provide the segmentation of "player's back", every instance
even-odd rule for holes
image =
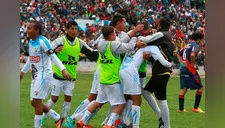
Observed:
[[[186,58],[190,63],[191,59],[191,53],[193,52],[197,52],[199,46],[198,45],[196,42],[190,42],[179,52],[181,53],[179,53],[182,58],[182,60],[185,64]]]
[[[143,61],[143,53],[144,49],[142,48],[138,49],[136,49],[133,51],[126,53],[125,57],[124,58],[122,63],[121,68],[120,70],[124,70],[130,72],[138,73],[139,68]]]
[[[51,49],[51,47],[50,43],[47,38],[43,37],[44,36],[39,36],[35,41],[31,40],[30,39],[29,46],[30,64],[31,64],[32,70],[33,75],[40,77],[52,76],[52,69],[50,57],[48,56],[46,52]]]

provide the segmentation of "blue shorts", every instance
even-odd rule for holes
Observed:
[[[199,75],[197,71],[196,74],[192,74],[185,66],[182,66],[180,73],[180,89],[184,89],[185,88],[189,89],[190,87],[190,90],[195,90],[203,87],[202,83],[201,82],[200,76]]]

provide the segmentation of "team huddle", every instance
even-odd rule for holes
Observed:
[[[30,99],[35,111],[34,124],[34,128],[42,128],[47,116],[51,117],[56,123],[56,128],[66,127],[73,128],[93,128],[89,123],[102,106],[109,102],[111,106],[107,116],[101,124],[103,128],[139,128],[140,124],[142,95],[152,109],[157,115],[159,128],[170,128],[170,117],[166,94],[167,94],[167,84],[170,78],[170,74],[172,73],[174,45],[171,41],[170,27],[171,21],[166,17],[161,17],[159,24],[160,28],[153,33],[147,22],[140,23],[132,30],[126,33],[126,20],[124,16],[120,14],[115,14],[109,26],[103,26],[102,33],[95,42],[97,49],[91,48],[83,41],[76,36],[78,32],[78,24],[74,21],[69,21],[66,26],[66,35],[58,38],[51,43],[48,39],[41,35],[41,24],[36,21],[30,21],[27,28],[27,33],[30,39],[29,46],[29,58],[20,73],[21,81],[25,72],[26,74],[31,68],[32,72],[32,79],[30,91]],[[197,72],[197,67],[195,61],[195,57],[199,47],[202,42],[204,35],[199,32],[194,32],[188,44],[178,53],[178,57],[181,67],[180,79],[181,83],[179,97],[179,112],[187,112],[184,108],[184,96],[188,89],[197,89],[194,107],[192,111],[201,113],[205,112],[199,108],[203,87],[199,76]],[[97,61],[94,71],[94,77],[90,94],[78,107],[71,116],[69,115],[72,95],[73,94],[76,78],[76,70],[80,52],[93,60]],[[64,95],[64,102],[61,116],[52,109],[62,91]],[[147,65],[148,60],[152,63],[152,75],[149,81],[145,84],[146,79]],[[51,97],[45,105],[42,101],[48,97],[51,91]]]

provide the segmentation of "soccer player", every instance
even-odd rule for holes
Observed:
[[[124,94],[123,96],[122,86],[120,82],[119,75],[119,71],[121,63],[121,61],[120,54],[128,52],[134,50],[135,47],[139,48],[144,46],[147,45],[142,42],[137,42],[136,44],[136,38],[132,38],[130,42],[128,43],[123,43],[117,40],[116,39],[116,33],[114,28],[110,26],[104,26],[102,29],[102,33],[105,39],[100,40],[98,46],[98,50],[100,53],[100,84],[97,97],[96,102],[89,107],[88,106],[88,110],[86,110],[84,115],[81,120],[80,119],[77,123],[77,128],[81,128],[85,125],[87,124],[87,120],[89,119],[91,115],[94,111],[105,103],[109,101],[111,105],[116,105],[116,106],[113,110],[109,120],[108,120],[107,124],[104,125],[104,128],[112,128],[112,126],[115,122],[121,113],[123,109],[125,103]]]
[[[196,90],[195,101],[194,108],[191,110],[194,112],[200,113],[204,113],[205,112],[201,109],[199,107],[203,90],[203,85],[202,85],[200,77],[197,71],[197,68],[195,60],[196,56],[196,52],[197,53],[199,49],[199,45],[201,45],[204,35],[199,32],[195,32],[191,35],[191,39],[186,46],[182,49],[180,51],[178,54],[178,59],[181,65],[180,76],[180,83],[179,102],[179,112],[186,112],[186,110],[184,108],[184,97],[186,93],[189,88],[192,90]]]
[[[165,123],[161,123],[159,127],[164,126],[164,128],[170,128],[170,121],[169,110],[166,98],[166,90],[168,81],[172,72],[172,69],[164,66],[157,60],[154,60],[153,63],[154,63],[152,67],[152,76],[145,87],[144,90],[148,91],[145,95],[155,92],[154,93],[158,101],[162,116],[163,117],[159,119]],[[169,32],[170,24],[171,24],[170,20],[166,17],[162,17],[159,22],[160,24],[160,28],[157,33],[161,33],[162,35],[162,37],[152,42],[150,42],[150,39],[154,37],[149,36],[143,37],[139,39],[145,42],[149,44],[147,45],[155,45],[159,46],[161,52],[167,61],[172,62],[173,53],[174,49],[174,46],[171,41],[171,33]]]
[[[80,52],[81,52],[87,55],[85,56],[91,57],[95,59],[98,55],[98,52],[89,47],[87,44],[77,37],[76,37],[78,33],[78,24],[74,21],[69,21],[66,26],[66,34],[61,37],[60,37],[53,41],[52,46],[57,56],[60,60],[65,66],[71,77],[71,79],[70,80],[66,80],[62,75],[59,68],[54,64],[53,69],[53,85],[52,94],[51,92],[52,97],[48,100],[46,104],[52,108],[55,103],[56,103],[61,92],[61,90],[64,94],[64,102],[62,110],[62,117],[66,118],[68,115],[70,108],[71,101],[71,97],[72,97],[75,84],[76,76],[76,70],[79,59]],[[63,122],[63,126],[67,126],[67,124]]]
[[[94,73],[94,77],[93,81],[92,86],[89,97],[87,98],[83,101],[82,102],[70,117],[70,119],[67,119],[70,126],[73,127],[71,119],[80,120],[83,114],[83,113],[88,106],[92,101],[96,100],[97,94],[97,89],[100,83],[99,82],[99,58],[97,64],[96,62],[96,67]],[[114,15],[112,20],[110,24],[110,25],[114,27],[117,33],[117,37],[116,38],[117,40],[121,40],[123,42],[128,43],[132,36],[136,33],[143,29],[143,25],[139,24],[140,25],[136,26],[134,30],[128,33],[126,33],[124,32],[126,28],[126,20],[124,16],[120,14],[115,14],[117,15]],[[101,34],[99,38],[95,41],[95,45],[98,45],[99,41],[99,40],[104,39],[103,35]],[[106,118],[104,122],[102,124],[104,125],[108,120],[108,118]],[[110,111],[107,117],[110,117],[111,112]]]
[[[149,94],[148,91],[144,90],[146,77],[147,67],[147,60],[144,60],[140,67],[138,71],[139,75],[139,84],[141,88],[141,92],[145,99],[151,107],[157,114],[159,121],[159,126],[162,122],[160,118],[161,118],[161,112],[157,103],[155,99],[150,92]],[[122,126],[129,126],[130,124],[130,117],[132,110],[131,112],[133,102],[132,100],[128,100],[124,109],[124,113],[123,122]],[[151,30],[149,26],[148,22],[143,22],[144,28],[139,33],[140,35],[138,36],[144,36],[144,37],[154,33],[155,32],[151,33]],[[149,54],[145,54],[145,52],[144,51],[144,56],[147,55],[146,59],[147,58],[149,58]],[[160,38],[162,36],[160,33],[158,38]],[[157,35],[152,35],[152,37],[156,36]],[[155,40],[157,39],[156,37]],[[155,45],[154,47],[156,47]],[[153,57],[154,59],[154,56]]]
[[[47,115],[49,116],[56,121],[56,126],[57,128],[61,128],[62,123],[63,119],[60,116],[60,115],[43,103],[42,104],[42,100],[46,99],[50,93],[52,77],[52,69],[51,60],[58,66],[60,71],[62,74],[63,78],[68,79],[70,79],[70,76],[66,70],[65,66],[64,66],[55,54],[51,47],[50,42],[48,39],[41,35],[41,24],[37,21],[30,21],[27,27],[27,33],[30,39],[31,39],[29,43],[29,58],[20,73],[20,79],[22,80],[24,73],[28,72],[31,67],[32,71],[32,80],[30,92],[31,97],[31,103],[34,108],[35,112],[34,123],[34,128],[41,128],[41,121],[43,117],[43,111]]]
[[[124,94],[126,95],[130,95],[133,102],[132,108],[132,112],[133,128],[139,128],[140,120],[140,114],[141,96],[141,88],[139,85],[139,76],[138,71],[141,65],[144,61],[143,56],[143,52],[146,52],[153,56],[154,60],[159,61],[163,66],[167,67],[171,67],[173,65],[164,58],[159,49],[157,46],[147,46],[147,47],[139,49],[134,50],[134,51],[126,53],[126,54],[123,60],[120,70],[120,78],[121,82],[124,87]]]

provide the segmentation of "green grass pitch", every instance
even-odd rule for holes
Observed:
[[[179,91],[180,83],[179,77],[171,77],[168,84],[167,89],[167,96],[168,104],[170,112],[171,128],[205,128],[205,114],[199,113],[194,113],[191,111],[193,107],[195,98],[195,91],[190,91],[189,89],[185,97],[185,109],[189,112],[185,113],[181,113],[177,112],[178,108],[178,95]],[[31,74],[29,73],[24,75],[24,78],[21,83],[20,92],[20,128],[32,128],[34,119],[34,110],[30,103],[30,92]],[[90,91],[93,78],[93,74],[89,74],[77,73],[77,80],[75,83],[75,87],[74,92],[71,103],[71,108],[70,113],[71,115],[74,111],[83,100],[88,97]],[[158,120],[156,115],[146,102],[143,97],[141,108],[141,115],[140,128],[158,128]],[[105,104],[100,110],[94,118],[92,119],[91,124],[94,128],[101,128],[100,125],[105,118],[109,109],[109,104]],[[53,109],[60,114],[62,113],[63,95],[61,94],[59,99],[57,103],[55,104]],[[47,118],[46,122],[42,128],[55,128],[54,120]],[[201,99],[200,107],[205,111],[205,94],[203,91],[202,101]],[[202,78],[202,82],[205,87],[205,78]],[[146,82],[151,77],[147,76]],[[44,101],[45,103],[50,97],[49,98]]]

